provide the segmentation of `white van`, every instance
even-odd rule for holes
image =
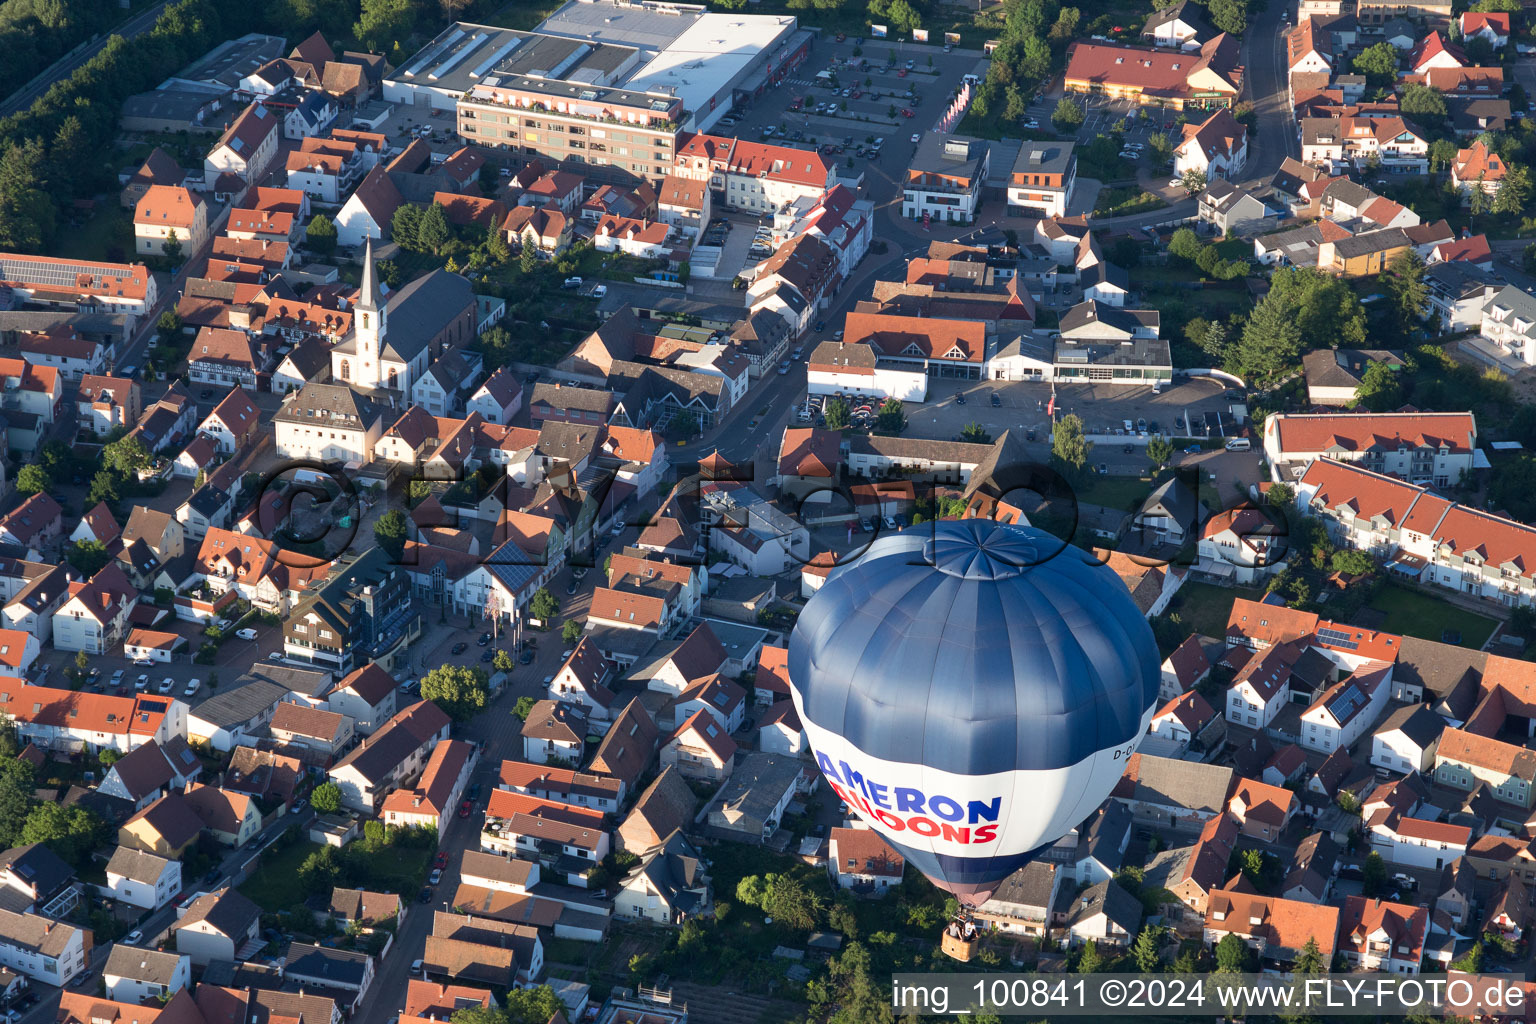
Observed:
[[[252,628],[245,628],[237,631],[236,636],[243,640],[254,641],[257,636],[257,631]]]
[[[1249,439],[1243,438],[1234,438],[1228,440],[1225,444],[1225,450],[1235,452],[1245,452],[1251,450],[1251,443]]]

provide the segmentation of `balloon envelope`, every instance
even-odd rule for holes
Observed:
[[[973,907],[985,901],[1002,881],[1078,824],[1108,796],[1150,723],[1159,684],[1160,660],[1150,627],[1114,571],[1043,531],[984,520],[961,520],[880,538],[858,561],[835,570],[806,605],[789,640],[788,666],[793,700],[820,767],[841,798],[931,880]]]

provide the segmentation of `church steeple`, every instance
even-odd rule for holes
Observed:
[[[371,236],[366,236],[363,271],[360,290],[357,305],[360,310],[379,310],[379,305]]]
[[[382,375],[380,360],[383,340],[386,332],[387,307],[380,299],[372,249],[371,235],[366,238],[362,278],[354,313],[354,329],[357,340],[357,352],[360,362],[358,381],[368,386],[378,386]]]

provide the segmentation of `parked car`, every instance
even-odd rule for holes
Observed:
[[[163,694],[167,694],[171,693],[175,685],[175,680],[171,677],[165,677],[157,688],[159,693]]]
[[[150,677],[147,673],[141,673],[137,678],[135,682],[134,689],[141,692],[147,689]]]
[[[533,652],[525,649],[519,656],[518,660],[519,664],[526,665],[531,663],[534,658]]]
[[[894,531],[900,529],[895,519],[890,516],[885,516],[882,521],[885,528]]]
[[[913,133],[910,138],[911,143],[915,144],[919,144],[921,138],[920,133]]]
[[[993,392],[990,397],[990,403],[992,407],[1001,407],[1003,403],[999,394]]]
[[[110,678],[110,684],[114,686],[120,685],[125,675],[125,670],[120,668],[114,671]]]
[[[236,636],[247,641],[254,641],[257,636],[257,631],[253,628],[244,628],[236,631]]]
[[[136,944],[142,941],[144,936],[142,930],[136,929],[126,935],[123,940],[125,944],[132,945]]]
[[[865,533],[872,533],[874,529],[872,522],[866,518],[861,518],[859,521],[860,530]]]
[[[440,883],[442,876],[442,871],[438,869],[433,869],[430,873],[428,881],[430,885],[435,885]]]
[[[187,684],[183,692],[185,697],[193,697],[199,690],[202,682],[197,678],[193,678]]]
[[[493,638],[491,634],[488,632],[482,634],[477,640],[477,645],[482,647],[491,643]]]
[[[472,811],[472,802],[468,800],[462,801],[458,811],[459,818],[468,818]]]
[[[299,798],[292,806],[290,810],[290,815],[297,815],[302,813],[308,806],[307,798]]]
[[[467,643],[461,641],[454,644],[450,652],[453,657],[463,653],[467,648]]]

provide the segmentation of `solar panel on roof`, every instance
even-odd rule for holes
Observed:
[[[1336,720],[1342,723],[1350,719],[1356,711],[1364,703],[1364,694],[1355,686],[1351,685],[1341,692],[1330,709]]]
[[[1358,644],[1346,633],[1332,628],[1319,628],[1316,635],[1329,645],[1348,650],[1354,650],[1358,648]]]

